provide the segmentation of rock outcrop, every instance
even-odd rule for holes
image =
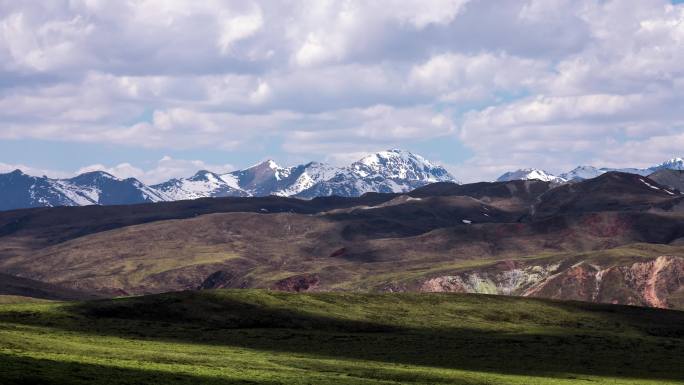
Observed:
[[[655,307],[662,308],[682,307],[675,297],[679,297],[684,290],[684,258],[675,256],[660,256],[658,257],[619,265],[602,267],[588,262],[571,263],[564,261],[558,263],[525,265],[520,262],[507,261],[498,263],[485,268],[429,278],[420,283],[419,291],[428,292],[461,292],[523,296]]]
[[[315,274],[303,274],[289,277],[278,281],[272,286],[272,289],[281,291],[296,292],[314,291],[318,286],[320,282],[319,276]]]

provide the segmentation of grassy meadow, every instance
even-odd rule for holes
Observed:
[[[297,294],[252,290],[219,290],[175,293],[84,302],[25,301],[17,297],[0,301],[0,384],[372,384],[414,383],[419,384],[684,384],[684,312],[631,307],[479,295],[451,294],[386,294],[330,293]]]

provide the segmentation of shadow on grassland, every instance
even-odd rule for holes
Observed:
[[[468,310],[482,319],[482,324],[468,327],[433,327],[428,323],[420,327],[402,327],[392,323],[393,315],[371,321],[327,317],[303,312],[296,307],[284,308],[240,300],[238,295],[225,296],[209,292],[185,292],[146,297],[86,302],[66,306],[66,314],[59,316],[28,312],[0,313],[0,322],[44,326],[81,333],[129,338],[211,345],[218,345],[346,359],[357,359],[391,363],[419,365],[496,373],[565,378],[569,375],[588,375],[654,379],[684,379],[684,369],[680,361],[684,353],[684,313],[635,308],[476,296],[451,296],[482,302],[484,311],[470,304]],[[496,310],[504,304],[514,308],[528,304],[542,304],[551,312],[567,309],[589,313],[589,318],[578,323],[546,324],[523,312]],[[531,328],[522,332],[496,331],[492,324],[527,322]],[[349,303],[349,315],[354,318],[354,303]],[[424,300],[450,297],[424,296]],[[245,295],[256,295],[254,291],[245,291]],[[442,311],[438,303],[433,311]],[[529,319],[516,318],[521,314]]]
[[[5,385],[96,385],[125,384],[167,385],[205,384],[212,385],[255,384],[277,384],[279,382],[234,380],[205,376],[188,375],[154,370],[125,368],[102,365],[60,361],[0,354],[0,384]]]

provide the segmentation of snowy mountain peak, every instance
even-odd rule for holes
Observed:
[[[497,181],[521,179],[538,179],[546,181],[551,181],[559,183],[580,181],[597,177],[607,172],[615,171],[646,176],[663,169],[678,170],[684,170],[684,158],[676,157],[654,166],[647,168],[599,168],[587,165],[579,166],[572,170],[556,176],[542,170],[536,169],[521,169],[516,171],[504,173]]]
[[[191,177],[187,179],[192,180],[199,181],[201,180],[206,181],[210,181],[215,182],[221,179],[220,175],[207,170],[200,170]]]
[[[214,174],[213,172],[206,170],[199,170],[191,177],[194,178],[203,178],[207,177],[208,174]]]
[[[539,180],[549,182],[562,182],[565,180],[559,177],[540,169],[529,168],[525,168],[514,171],[505,173],[498,178],[497,182],[511,181],[514,180]]]
[[[286,196],[291,196],[296,195],[310,188],[320,182],[328,180],[332,178],[339,173],[341,169],[335,167],[330,165],[318,162],[310,162],[310,163],[289,168],[286,178],[279,180],[279,189],[273,192],[273,195]]]
[[[170,199],[164,194],[152,189],[136,179],[130,178],[123,180],[103,171],[88,172],[69,179],[53,179],[46,177],[29,176],[16,169],[13,173],[0,174],[0,210],[30,207],[74,206],[93,205],[126,204],[164,201]]]
[[[369,155],[353,163],[351,168],[362,177],[366,177],[370,175],[377,174],[383,177],[393,179],[405,179],[419,181],[435,182],[442,181],[456,181],[448,172],[448,171],[440,166],[435,165],[419,155],[414,154],[408,151],[396,149],[392,149]]]
[[[684,159],[679,157],[677,157],[666,161],[658,165],[651,168],[651,169],[658,170],[663,169],[680,170],[684,170]]]
[[[161,192],[171,200],[177,200],[194,199],[206,197],[237,196],[245,196],[249,195],[239,189],[230,174],[221,175],[205,170],[200,170],[191,177],[187,178],[180,178],[172,179],[166,182],[151,186],[153,190]]]
[[[354,163],[363,164],[372,167],[377,167],[383,165],[392,160],[396,161],[411,162],[424,164],[430,167],[434,167],[434,165],[421,156],[417,155],[405,150],[395,149],[390,149],[385,151],[381,151],[367,156]]]
[[[219,175],[204,170],[189,178],[175,179],[152,187],[175,199],[194,199],[200,197],[242,196],[263,196],[267,195],[294,196],[309,198],[326,195],[355,196],[368,192],[404,192],[429,183],[441,181],[456,181],[444,168],[435,165],[422,157],[403,150],[393,149],[369,155],[346,167],[336,167],[323,163],[315,162],[289,167],[282,167],[272,160],[268,160],[245,169]]]
[[[443,167],[434,165],[422,157],[403,150],[391,149],[366,156],[347,167],[340,168],[334,176],[313,186],[297,195],[301,197],[309,198],[317,196],[335,195],[344,196],[357,196],[369,192],[390,192],[397,193],[406,192],[433,182],[457,182]]]
[[[272,159],[267,159],[267,160],[260,162],[249,167],[244,170],[259,169],[266,169],[277,170],[282,168]]]
[[[576,181],[594,178],[606,172],[606,169],[599,169],[593,166],[579,166],[574,169],[568,172],[560,174],[559,177],[564,179],[568,181]]]
[[[456,182],[446,169],[416,154],[401,149],[391,149],[368,155],[345,167],[336,167],[323,163],[315,162],[289,167],[282,167],[270,159],[246,169],[220,174],[202,169],[190,177],[173,179],[150,187],[135,178],[121,179],[103,171],[88,172],[69,179],[54,179],[27,175],[19,169],[0,175],[0,210],[30,207],[124,204],[192,199],[208,197],[281,195],[308,198],[333,195],[344,196],[358,196],[368,192],[401,193],[435,182]],[[574,182],[592,178],[611,171],[618,171],[646,176],[663,169],[684,170],[684,158],[674,158],[648,168],[600,168],[584,165],[557,176],[540,169],[528,168],[506,173],[496,180],[501,181],[534,179],[556,183]]]
[[[91,171],[79,175],[70,179],[72,181],[79,183],[88,183],[86,182],[94,183],[101,180],[112,180],[119,181],[122,180],[109,173],[104,171]]]

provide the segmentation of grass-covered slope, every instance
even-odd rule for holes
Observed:
[[[187,383],[334,384],[449,383],[454,384],[684,384],[684,312],[629,307],[477,295],[447,294],[358,294],[329,293],[296,294],[249,290],[219,290],[213,291],[173,293],[150,296],[76,303],[33,303],[0,305],[0,384],[183,384]]]

